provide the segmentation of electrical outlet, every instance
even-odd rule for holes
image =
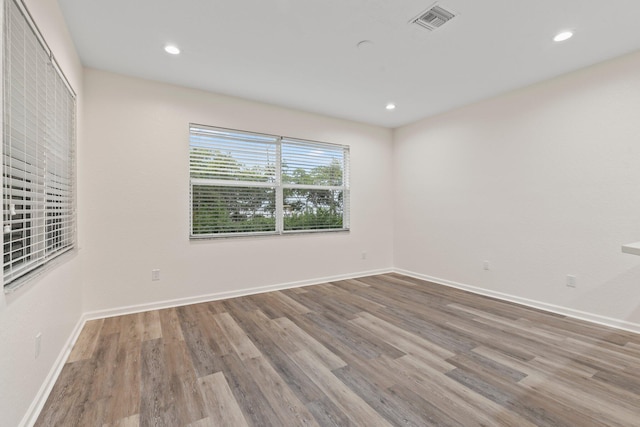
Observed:
[[[368,252],[364,251],[361,254],[361,259],[363,260],[367,259],[367,253]]]
[[[577,286],[577,281],[576,276],[571,275],[567,275],[566,278],[566,285],[567,287],[576,288]]]
[[[158,269],[153,269],[151,272],[151,280],[154,281],[159,281],[160,279],[160,270]]]
[[[490,261],[486,260],[484,261],[483,262],[483,268],[484,270],[488,270],[490,269],[489,266],[489,262]]]
[[[41,350],[41,343],[42,333],[38,333],[35,337],[35,357],[36,359],[39,357]]]

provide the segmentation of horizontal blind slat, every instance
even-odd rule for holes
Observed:
[[[73,146],[75,134],[75,105],[74,94],[52,61],[45,42],[26,18],[28,12],[24,13],[15,1],[3,1],[5,9],[5,64],[3,77],[5,93],[4,101],[3,182],[4,282],[5,286],[42,266],[54,257],[75,246],[75,202]]]
[[[282,227],[281,232],[348,229],[348,210],[349,204],[348,173],[349,150],[346,146],[231,130],[190,125],[191,237],[237,234],[241,235],[258,231],[253,226],[258,223]]]

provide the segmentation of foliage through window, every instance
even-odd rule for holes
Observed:
[[[17,280],[38,269],[57,256],[75,247],[74,164],[73,148],[75,136],[75,95],[60,71],[50,51],[21,1],[4,1],[3,74],[3,256],[4,286],[17,284]]]
[[[190,132],[191,237],[207,237],[246,234],[278,234],[294,232],[349,230],[349,148],[345,146],[191,124]]]

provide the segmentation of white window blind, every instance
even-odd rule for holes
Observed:
[[[281,233],[338,230],[349,230],[349,197],[348,176],[349,150],[347,146],[337,145],[191,124],[190,132],[191,237],[208,237],[247,234],[276,234]]]
[[[75,96],[59,70],[49,50],[23,5],[8,0],[4,2],[3,63],[3,209],[4,287],[10,285],[23,276],[41,267],[50,260],[75,246],[74,163],[75,117]]]
[[[347,174],[348,150],[344,147],[292,139],[282,138],[282,164],[284,231],[305,230],[340,229],[344,228],[344,211],[348,212],[347,181]]]

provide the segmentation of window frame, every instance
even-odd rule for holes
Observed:
[[[298,234],[321,233],[350,232],[350,146],[344,145],[254,132],[214,126],[190,123],[189,129],[189,240],[201,240],[245,237],[294,235]],[[240,181],[193,178],[192,151],[194,147],[192,140],[193,128],[232,133],[242,135],[271,138],[271,144],[275,145],[275,159],[274,163],[275,171],[272,182]],[[263,188],[273,188],[275,192],[275,208],[274,212],[275,226],[273,231],[237,231],[194,234],[194,185]],[[283,161],[282,145],[292,143],[318,148],[322,147],[333,150],[342,150],[342,185],[337,186],[325,185],[301,184],[283,183]],[[284,193],[288,189],[300,189],[319,190],[342,191],[342,228],[326,228],[285,230]]]
[[[2,35],[0,52],[2,67],[1,88],[4,100],[0,102],[3,140],[1,148],[3,176],[3,289],[5,293],[13,292],[27,282],[52,267],[59,258],[77,247],[76,194],[76,159],[75,154],[77,118],[76,94],[22,0],[0,0]],[[29,56],[20,57],[11,43],[21,43],[30,45]],[[16,123],[20,123],[20,116],[24,121],[23,126],[30,129],[30,136],[17,131]],[[14,256],[16,240],[24,240],[22,255]],[[13,86],[22,87],[21,93],[13,91]],[[27,238],[16,237],[22,232]],[[21,110],[16,120],[13,114]],[[35,153],[35,159],[25,153]],[[14,80],[13,71],[19,72]],[[15,203],[19,199],[26,203]],[[27,202],[26,194],[32,199]],[[22,200],[18,193],[24,193]]]

